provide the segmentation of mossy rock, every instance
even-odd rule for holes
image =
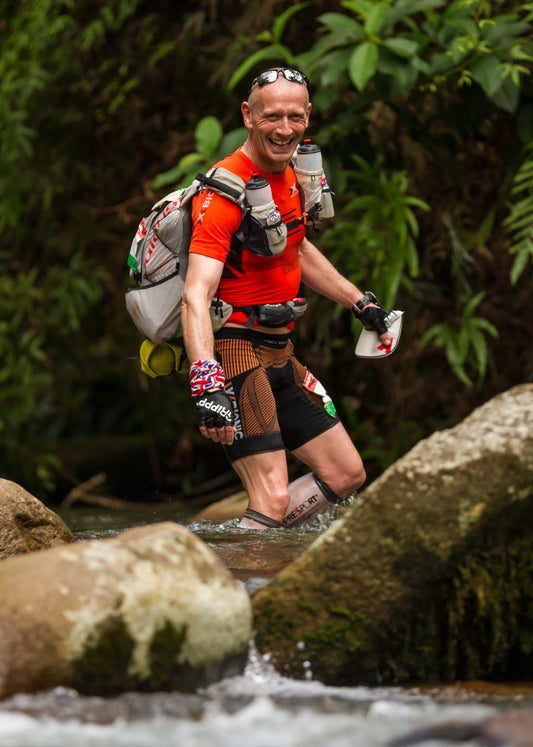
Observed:
[[[253,599],[257,647],[285,674],[297,677],[312,675],[330,684],[443,682],[458,679],[532,679],[533,665],[533,385],[521,385],[493,399],[451,430],[436,433],[418,444],[365,490],[360,500],[311,545],[301,557],[258,591]]]

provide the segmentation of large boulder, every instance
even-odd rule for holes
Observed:
[[[246,661],[251,630],[251,607],[248,593],[233,578],[203,541],[177,523],[166,522],[130,530],[110,539],[80,542],[64,547],[4,560],[0,565],[0,697],[63,685],[88,693],[106,694],[129,690],[175,689],[191,691],[225,676],[241,672]]]
[[[303,555],[257,592],[253,599],[257,646],[280,671],[299,678],[311,674],[330,684],[435,682],[459,679],[530,679],[533,675],[533,384],[518,386],[486,403],[454,428],[436,433],[419,443],[365,490],[360,500],[307,549]]]
[[[0,478],[0,558],[4,558],[62,545],[73,541],[73,535],[62,519],[40,501],[14,482]]]

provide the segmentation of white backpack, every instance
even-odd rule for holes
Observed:
[[[193,197],[205,187],[216,192],[244,208],[245,184],[242,179],[225,169],[219,168],[206,175],[199,174],[190,186],[169,193],[155,204],[148,216],[141,220],[131,246],[127,264],[137,285],[127,290],[125,298],[127,310],[139,331],[146,337],[156,343],[180,339],[183,335],[181,320],[181,302],[188,263],[188,253],[192,232],[191,202]],[[223,310],[221,302],[214,309],[214,316],[221,326],[231,313],[231,306]]]

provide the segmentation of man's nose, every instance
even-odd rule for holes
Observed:
[[[278,131],[282,134],[290,135],[292,131],[290,121],[288,117],[283,117],[278,123]]]

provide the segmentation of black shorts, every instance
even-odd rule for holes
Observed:
[[[225,328],[215,335],[215,348],[217,356],[224,370],[226,381],[226,391],[234,407],[236,435],[233,444],[225,448],[230,461],[253,454],[287,449],[292,451],[339,423],[338,415],[325,412],[323,398],[310,389],[317,383],[315,377],[294,356],[292,343],[288,335],[267,334],[245,329]]]

